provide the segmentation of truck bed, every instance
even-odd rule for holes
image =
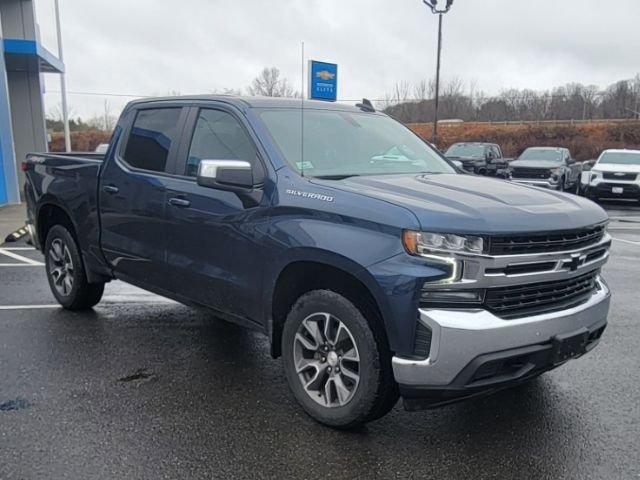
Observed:
[[[88,263],[102,265],[103,261],[99,248],[98,185],[100,169],[105,155],[92,152],[65,152],[63,153],[34,153],[27,155],[25,165],[26,172],[25,195],[28,206],[28,221],[37,226],[36,218],[42,213],[37,206],[46,204],[48,198],[56,199],[55,204],[65,211],[76,224],[74,226],[83,255]],[[43,248],[44,239],[37,238],[38,247]]]

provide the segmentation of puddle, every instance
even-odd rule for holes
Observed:
[[[8,401],[0,404],[0,412],[15,411],[26,409],[32,406],[27,400],[20,398],[16,398],[18,399]]]
[[[139,382],[147,380],[151,380],[156,378],[155,374],[151,372],[148,372],[146,368],[142,368],[137,370],[136,372],[132,374],[118,379],[119,382]]]

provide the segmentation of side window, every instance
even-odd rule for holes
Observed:
[[[494,153],[494,158],[498,159],[502,158],[502,155],[500,150],[497,146],[493,146],[491,147]]]
[[[196,176],[200,160],[245,160],[255,165],[257,152],[252,140],[237,120],[230,114],[224,111],[208,109],[201,109],[198,116],[188,156],[185,172],[187,176]]]
[[[182,108],[141,109],[136,116],[127,143],[123,159],[132,167],[151,171],[164,172],[172,142],[176,140],[178,123]]]

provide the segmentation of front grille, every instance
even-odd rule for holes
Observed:
[[[586,247],[596,244],[604,237],[604,224],[576,230],[554,232],[542,234],[518,235],[492,237],[490,240],[490,255],[502,255],[525,254],[545,252],[556,252],[572,250]]]
[[[487,290],[484,303],[486,308],[503,318],[514,318],[551,312],[570,308],[584,302],[590,297],[597,287],[596,278],[598,274],[598,269],[587,274],[564,280],[492,289]]]
[[[637,173],[614,172],[603,172],[603,178],[608,180],[629,181],[636,181]]]
[[[546,169],[527,168],[519,167],[514,167],[512,170],[512,178],[521,179],[549,179],[551,175],[550,170]]]

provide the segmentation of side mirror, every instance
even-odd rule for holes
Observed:
[[[198,169],[197,180],[197,184],[204,187],[217,188],[223,190],[251,190],[254,186],[253,172],[250,162],[239,160],[201,160]]]

